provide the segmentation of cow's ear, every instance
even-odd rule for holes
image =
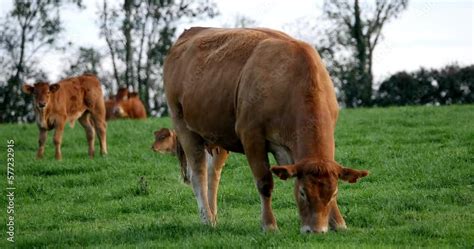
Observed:
[[[363,177],[368,176],[369,172],[366,170],[357,170],[340,166],[339,175],[339,179],[346,181],[350,183],[356,183],[358,179]]]
[[[53,84],[49,86],[49,91],[53,93],[57,91],[60,87],[60,85],[58,84]]]
[[[275,166],[271,168],[272,173],[279,177],[280,179],[285,180],[289,178],[293,177],[297,175],[297,167],[294,165],[285,165],[281,166]]]
[[[34,87],[25,83],[25,84],[22,85],[22,91],[26,94],[32,94],[34,90]]]

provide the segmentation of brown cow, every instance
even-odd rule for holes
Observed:
[[[100,141],[101,155],[107,154],[106,135],[105,106],[102,92],[99,80],[93,75],[86,74],[81,76],[65,79],[55,84],[50,85],[45,82],[39,82],[32,85],[25,84],[21,87],[24,93],[34,95],[34,108],[36,117],[36,121],[39,128],[39,148],[37,152],[37,158],[42,158],[44,153],[44,147],[48,130],[55,129],[55,132],[53,140],[55,145],[55,156],[58,161],[62,158],[61,147],[62,137],[65,125],[68,121],[72,127],[77,118],[85,130],[89,146],[89,155],[92,159],[94,155],[94,144],[95,132],[97,132]]]
[[[208,186],[208,201],[211,211],[215,215],[217,215],[217,194],[222,170],[229,153],[225,150],[219,147],[206,147],[207,169],[208,179],[209,181]],[[152,146],[153,151],[161,153],[170,153],[178,157],[180,164],[181,174],[184,182],[188,184],[191,173],[187,166],[185,154],[177,138],[176,132],[167,128],[163,128],[154,132],[155,137],[155,141]]]
[[[142,102],[139,98],[138,94],[135,92],[129,92],[127,88],[120,88],[117,93],[115,100],[115,106],[114,111],[115,115],[121,118],[142,119],[146,119],[147,117],[146,110]]]
[[[271,206],[271,196],[273,188],[272,172],[282,179],[295,178],[295,196],[300,215],[302,232],[327,232],[329,224],[333,229],[342,229],[347,226],[337,206],[338,178],[352,183],[367,175],[368,171],[360,171],[342,167],[334,159],[335,147],[334,134],[338,112],[338,106],[332,82],[318,54],[313,47],[301,41],[296,40],[281,32],[268,29],[223,29],[198,27],[185,31],[171,49],[164,65],[164,86],[172,121],[192,172],[191,180],[202,221],[207,224],[215,225],[215,217],[208,204],[207,182],[205,145],[217,145],[229,151],[245,153],[251,168],[262,203],[262,223],[264,230],[276,230],[277,226]],[[267,152],[272,152],[280,166],[270,168]]]

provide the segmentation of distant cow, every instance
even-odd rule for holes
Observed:
[[[77,118],[85,130],[89,146],[89,155],[92,159],[94,155],[94,144],[95,132],[97,132],[100,142],[101,155],[107,154],[106,133],[105,108],[103,96],[99,80],[93,75],[86,74],[81,76],[65,79],[55,84],[50,85],[45,82],[39,82],[32,85],[24,84],[22,87],[23,93],[34,95],[34,108],[36,116],[36,121],[39,128],[39,148],[37,152],[37,158],[42,158],[44,153],[44,147],[47,136],[47,131],[55,129],[53,141],[55,145],[55,156],[58,161],[62,158],[61,147],[62,137],[65,125],[68,121],[72,126]]]
[[[326,232],[329,226],[334,229],[343,229],[347,226],[337,206],[338,179],[354,183],[360,178],[366,176],[368,172],[343,167],[334,160],[335,148],[334,134],[338,112],[338,106],[332,82],[317,52],[309,44],[296,40],[281,32],[268,29],[238,29],[192,28],[183,33],[172,47],[164,65],[164,86],[172,121],[192,172],[191,182],[198,204],[199,212],[204,223],[214,225],[216,220],[208,201],[205,146],[219,146],[230,151],[245,153],[253,174],[262,204],[262,223],[264,230],[276,230],[277,226],[271,206],[271,196],[273,188],[272,172],[283,180],[295,178],[295,196],[300,215],[302,232]],[[270,168],[267,152],[272,152],[280,166]]]
[[[212,213],[217,214],[217,194],[222,170],[229,153],[225,150],[216,146],[206,148],[207,166],[208,181],[209,205]],[[185,183],[189,184],[189,180],[191,172],[187,166],[185,154],[177,138],[175,131],[167,128],[163,128],[154,132],[155,140],[152,146],[152,151],[163,153],[169,153],[176,156],[179,159],[182,178]]]
[[[120,88],[117,93],[115,98],[115,102],[114,113],[117,117],[123,118],[140,119],[146,119],[147,117],[146,110],[142,102],[139,98],[138,94],[134,92],[129,92],[127,88]]]

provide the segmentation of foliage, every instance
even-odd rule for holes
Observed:
[[[394,19],[405,9],[407,8],[408,0],[377,0],[373,6],[365,2],[361,3],[357,0],[328,0],[324,2],[323,10],[324,12],[322,19],[329,23],[320,35],[320,39],[317,43],[317,47],[326,63],[336,85],[340,90],[341,94],[340,98],[347,107],[367,106],[372,104],[371,95],[372,97],[373,76],[372,67],[374,50],[380,41],[384,25]]]
[[[376,98],[375,103],[380,106],[397,105],[439,104],[453,104],[474,103],[474,65],[464,67],[460,67],[456,65],[450,65],[438,70],[431,70],[421,69],[412,73],[400,72],[393,75],[381,83],[380,87],[376,93]]]
[[[181,182],[178,161],[175,157],[152,152],[150,147],[154,140],[153,131],[161,127],[170,127],[170,120],[151,118],[145,121],[121,120],[108,123],[109,156],[88,159],[86,138],[81,126],[66,128],[63,143],[63,161],[54,161],[54,145],[49,137],[44,160],[35,160],[38,130],[35,124],[0,124],[0,141],[15,140],[15,204],[16,248],[64,248],[77,247],[110,248],[114,247],[135,248],[228,248],[367,248],[470,248],[474,243],[474,198],[473,194],[474,132],[472,125],[474,105],[468,106],[349,109],[342,110],[336,131],[336,158],[342,165],[370,170],[370,175],[356,184],[339,182],[338,202],[349,229],[344,232],[330,232],[324,235],[299,235],[299,221],[293,192],[294,182],[275,179],[275,189],[273,193],[273,207],[280,231],[273,234],[262,233],[260,226],[260,200],[247,161],[243,155],[232,153],[223,170],[218,201],[219,215],[218,225],[214,230],[203,226],[200,221],[196,202],[190,187]],[[3,238],[0,242],[0,248],[8,248],[12,245]],[[7,203],[7,195],[0,195],[0,202]],[[0,160],[6,162],[6,153],[0,153]],[[5,224],[7,216],[0,216],[0,223]],[[1,167],[0,172],[5,177],[7,167]]]
[[[92,47],[79,47],[77,51],[71,55],[64,59],[66,61],[64,69],[61,76],[62,79],[87,73],[91,73],[96,75],[99,79],[102,85],[105,89],[104,95],[109,95],[115,93],[113,86],[113,76],[103,66],[105,62],[105,54],[97,49]]]
[[[58,35],[63,31],[62,22],[60,16],[60,10],[61,6],[71,3],[79,7],[82,7],[81,0],[64,1],[58,0],[31,1],[15,0],[13,8],[2,21],[0,27],[0,52],[3,58],[0,62],[3,70],[0,76],[0,85],[1,89],[0,94],[0,122],[14,122],[32,120],[31,109],[32,111],[31,98],[27,97],[25,98],[21,92],[21,85],[26,80],[33,78],[46,80],[45,74],[37,67],[38,59],[36,56],[43,53],[49,49],[58,46]]]
[[[120,86],[125,86],[139,92],[140,96],[143,100],[148,111],[157,114],[161,114],[166,106],[161,81],[161,76],[164,59],[175,38],[177,26],[180,22],[193,20],[197,18],[214,17],[217,13],[215,4],[209,0],[124,0],[122,6],[118,7],[109,6],[105,0],[100,14],[101,35],[105,38],[111,57],[116,84]]]

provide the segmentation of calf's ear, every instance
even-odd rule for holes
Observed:
[[[280,179],[285,180],[289,178],[293,177],[297,175],[297,169],[295,165],[285,165],[281,166],[275,166],[271,168],[272,173],[279,177]]]
[[[22,91],[26,94],[32,94],[34,90],[34,87],[25,83],[25,84],[22,85]]]
[[[49,91],[53,93],[57,91],[60,87],[60,85],[58,84],[53,84],[49,86]]]

